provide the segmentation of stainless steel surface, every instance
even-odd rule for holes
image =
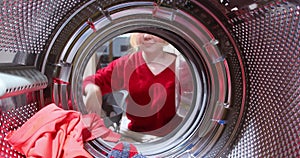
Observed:
[[[300,142],[299,118],[300,112],[300,73],[300,2],[296,0],[280,0],[272,1],[268,0],[248,1],[244,0],[202,1],[191,0],[137,1],[106,0],[102,1],[54,1],[50,0],[40,1],[24,1],[0,0],[0,54],[12,54],[13,60],[8,60],[9,66],[1,66],[2,70],[10,69],[18,71],[14,64],[22,64],[22,67],[31,66],[32,72],[41,77],[35,82],[42,82],[42,86],[37,89],[28,90],[0,99],[1,114],[0,157],[23,157],[5,142],[4,137],[7,132],[20,126],[38,110],[52,101],[66,109],[78,110],[84,113],[85,109],[80,98],[81,92],[79,85],[82,80],[83,69],[92,53],[94,46],[103,43],[113,37],[131,31],[144,31],[152,32],[155,27],[165,31],[155,32],[163,36],[177,46],[187,58],[194,74],[194,80],[197,84],[194,102],[194,111],[190,112],[190,116],[175,137],[167,137],[163,141],[152,144],[145,144],[138,147],[150,156],[172,157],[300,157]],[[101,151],[109,151],[111,146],[100,140],[96,140],[84,145],[92,155],[102,156]],[[87,24],[89,18],[95,25],[96,32]],[[217,115],[217,121],[211,120]]]
[[[0,64],[1,65],[0,72],[0,99],[18,95],[21,94],[28,93],[46,88],[47,84],[48,84],[47,77],[33,67],[31,66],[14,65],[8,64]]]
[[[300,5],[299,1],[278,1],[269,3],[264,6],[245,13],[237,13],[236,17],[229,19],[232,25],[233,36],[237,39],[243,51],[248,72],[249,84],[248,83],[249,96],[247,112],[245,115],[245,120],[235,144],[229,156],[232,157],[300,157],[299,145],[300,135],[299,127],[300,123],[300,78],[299,74],[300,70],[300,31]]]

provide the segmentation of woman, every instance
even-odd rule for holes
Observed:
[[[136,33],[131,36],[131,44],[134,46],[139,46],[137,52],[121,57],[111,62],[108,66],[97,71],[96,74],[87,77],[84,81],[84,92],[86,96],[86,104],[88,111],[100,114],[99,107],[102,103],[102,96],[108,93],[119,90],[127,90],[129,94],[127,100],[126,116],[130,121],[127,128],[136,132],[148,132],[163,128],[167,124],[176,116],[175,95],[175,63],[176,55],[164,52],[163,49],[168,43],[162,39],[156,36],[144,33]]]

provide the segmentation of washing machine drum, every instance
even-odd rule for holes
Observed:
[[[126,116],[116,122],[118,127],[113,126],[123,135],[121,139],[135,144],[138,150],[146,156],[163,157],[193,156],[198,157],[209,155],[216,156],[229,145],[226,143],[232,141],[239,125],[246,97],[245,85],[246,83],[243,62],[239,50],[224,23],[224,17],[219,10],[213,10],[204,4],[195,1],[179,2],[174,1],[158,2],[141,1],[135,2],[112,2],[87,2],[64,21],[54,35],[40,64],[42,70],[54,84],[43,92],[46,96],[46,102],[51,99],[66,109],[76,109],[85,114],[89,112],[85,106],[82,85],[86,77],[95,73],[97,69],[105,67],[112,61],[134,51],[129,42],[131,37],[138,33],[144,33],[160,37],[170,44],[164,50],[177,56],[174,72],[176,77],[175,89],[176,93],[176,114],[181,118],[177,125],[163,135],[157,136],[138,132],[126,131]],[[87,143],[85,146],[94,156],[98,157],[108,152],[114,147],[115,143],[105,141],[100,138]],[[127,99],[131,97],[129,92]],[[120,82],[125,82],[114,78]]]
[[[271,139],[260,142],[258,136],[279,137],[285,134],[284,130],[278,130],[277,127],[290,126],[285,130],[297,133],[299,121],[289,121],[294,127],[281,123],[283,116],[278,113],[283,112],[289,116],[288,120],[297,120],[299,99],[299,50],[297,44],[299,40],[299,2],[266,2],[262,4],[246,2],[241,3],[225,1],[176,1],[172,0],[150,1],[128,1],[116,0],[114,1],[57,1],[12,3],[4,1],[0,21],[0,45],[3,52],[15,52],[14,59],[0,67],[1,75],[18,74],[25,83],[34,86],[20,86],[16,88],[6,80],[3,85],[11,85],[0,97],[16,100],[16,110],[22,104],[26,105],[21,107],[30,117],[41,108],[53,102],[65,110],[76,110],[85,115],[91,111],[86,105],[86,97],[83,87],[87,77],[96,73],[98,69],[107,67],[112,62],[124,56],[133,56],[138,49],[133,48],[130,39],[140,33],[156,36],[164,40],[169,44],[164,46],[164,51],[175,56],[173,73],[175,77],[174,88],[174,110],[178,119],[170,120],[176,123],[176,127],[162,129],[164,135],[154,135],[143,132],[134,132],[127,129],[129,108],[131,104],[127,104],[132,97],[129,91],[118,90],[104,96],[102,111],[98,113],[105,121],[105,125],[121,135],[120,141],[132,143],[140,153],[147,157],[208,157],[245,156],[253,151],[274,157],[279,156],[280,152],[271,155],[265,151],[272,150],[281,143],[270,143]],[[105,157],[119,143],[106,141],[100,137],[84,144],[84,148],[94,157]],[[297,135],[293,134],[284,141],[284,145],[292,146],[294,150],[285,152],[285,156],[297,155],[294,151],[298,151],[294,140],[299,140]],[[20,113],[19,111],[4,111],[1,121]],[[24,102],[12,97],[24,94],[31,97]],[[111,75],[116,85],[127,81],[119,79]],[[250,138],[258,146],[267,150],[261,150],[248,143]],[[142,110],[138,115],[153,115]],[[278,77],[283,73],[288,80]],[[20,14],[10,16],[13,10]],[[264,142],[269,142],[269,146],[265,147]],[[11,17],[15,17],[15,21],[11,22]],[[275,41],[281,40],[284,45]],[[242,5],[247,8],[237,8]],[[279,132],[265,132],[270,130]],[[290,89],[285,91],[286,86]],[[0,105],[4,104],[2,99]]]

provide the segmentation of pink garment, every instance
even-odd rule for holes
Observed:
[[[83,147],[83,142],[94,139],[99,136],[109,140],[113,137],[112,141],[117,141],[120,137],[119,135],[114,133],[106,128],[103,123],[102,119],[93,114],[82,116],[80,112],[75,111],[71,110],[64,110],[58,107],[54,104],[49,104],[34,115],[17,130],[10,132],[5,138],[9,144],[11,144],[13,148],[23,154],[27,157],[60,158],[83,157],[92,157]]]
[[[101,137],[103,140],[113,142],[118,142],[121,136],[121,135],[112,131],[105,126],[104,123],[103,119],[98,116],[98,115],[94,113],[90,113],[92,114],[83,115],[83,123],[86,128],[83,131],[83,139],[84,141],[88,141],[96,138]]]

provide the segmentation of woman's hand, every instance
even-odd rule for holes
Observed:
[[[99,86],[98,86],[94,84],[89,84],[85,87],[84,92],[85,90],[84,102],[87,109],[88,113],[95,113],[101,116],[102,107],[102,94]]]

